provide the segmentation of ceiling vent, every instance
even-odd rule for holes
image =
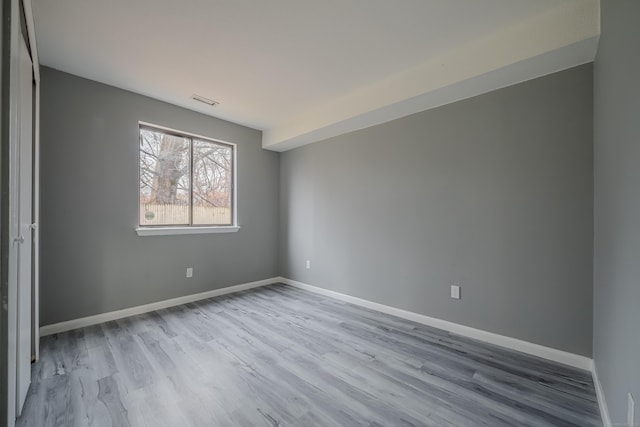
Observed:
[[[219,102],[215,101],[199,95],[195,94],[194,93],[191,97],[191,99],[204,103],[210,106],[214,106],[219,104]]]

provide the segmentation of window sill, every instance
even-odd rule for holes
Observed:
[[[204,227],[193,226],[189,227],[140,227],[135,229],[138,236],[148,236],[171,235],[205,234],[222,233],[233,233],[239,231],[240,227],[238,226],[226,226]]]

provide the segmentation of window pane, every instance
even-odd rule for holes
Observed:
[[[200,225],[232,225],[232,195],[233,191],[232,184],[232,150],[230,146],[194,139],[193,144],[193,224]]]
[[[140,193],[139,197],[140,207],[140,225],[186,225],[190,223],[189,212],[189,184],[190,178],[189,139],[168,134],[158,131],[140,128]]]

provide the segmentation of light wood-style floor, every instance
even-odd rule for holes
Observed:
[[[444,332],[436,329],[282,285],[265,287],[42,338],[41,359],[33,368],[33,381],[19,426],[361,426],[601,426],[594,387],[589,373]]]

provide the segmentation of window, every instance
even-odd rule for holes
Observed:
[[[235,220],[235,145],[207,138],[140,123],[139,135],[139,235],[154,234],[183,234],[197,232],[208,232],[204,229],[219,228],[227,228],[222,231],[237,231]],[[165,232],[170,228],[172,232]]]

